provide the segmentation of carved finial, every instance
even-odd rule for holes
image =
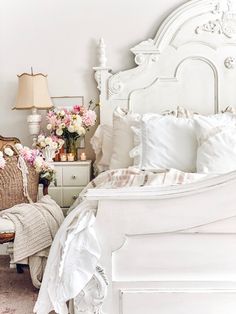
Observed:
[[[99,67],[106,67],[107,58],[106,57],[106,52],[105,50],[106,46],[104,42],[104,40],[102,37],[99,42],[98,50],[99,56]]]
[[[231,10],[232,12],[232,1],[231,0],[227,0],[227,5],[229,13]]]
[[[100,96],[100,100],[103,96],[101,95],[103,94],[102,85],[105,90],[105,84],[102,83],[106,81],[107,81],[108,76],[110,76],[110,73],[111,69],[106,65],[107,61],[105,48],[106,48],[103,38],[101,38],[98,45],[98,55],[99,65],[93,68],[95,71],[95,80],[96,80],[98,84],[97,88],[101,91]]]

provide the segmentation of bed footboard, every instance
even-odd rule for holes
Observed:
[[[176,314],[183,313],[200,314],[235,313],[236,304],[236,196],[234,192],[236,188],[236,181],[235,174],[230,174],[222,177],[184,186],[180,186],[172,189],[166,188],[156,191],[156,195],[151,197],[143,196],[155,192],[151,190],[128,191],[117,190],[101,191],[91,190],[88,194],[89,199],[99,199],[99,204],[95,226],[96,232],[102,248],[102,256],[99,262],[104,268],[109,282],[107,295],[102,308],[103,313],[116,314],[141,314],[145,313]]]

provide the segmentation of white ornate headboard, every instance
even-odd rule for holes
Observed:
[[[203,114],[207,114],[217,112],[229,105],[236,106],[236,0],[223,0],[219,1],[209,0],[191,0],[177,9],[167,17],[160,27],[154,39],[145,40],[130,50],[134,53],[137,67],[124,71],[112,74],[110,69],[106,64],[105,46],[102,39],[99,45],[99,66],[94,68],[100,94],[100,100],[101,106],[100,111],[101,123],[111,124],[114,108],[118,105],[139,113],[148,112],[161,112],[167,109],[175,109],[179,105]]]

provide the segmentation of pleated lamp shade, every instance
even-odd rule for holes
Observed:
[[[13,109],[48,109],[54,106],[52,102],[49,94],[47,80],[47,76],[41,73],[33,74],[24,73],[18,76],[18,91],[15,105]]]

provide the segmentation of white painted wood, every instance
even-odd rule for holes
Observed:
[[[202,188],[205,182],[197,182],[195,191],[193,186],[183,193],[184,187],[176,187],[176,191],[166,193],[164,189],[153,199],[139,197],[136,190],[128,199],[126,194],[118,193],[112,198],[100,197],[95,229],[102,247],[102,256],[100,262],[104,267],[110,282],[108,289],[108,297],[105,301],[103,307],[104,313],[133,313],[133,306],[138,302],[142,302],[136,310],[145,308],[148,313],[152,313],[154,308],[163,313],[180,313],[186,302],[186,309],[197,302],[199,295],[193,295],[193,299],[188,297],[185,301],[185,294],[181,295],[177,308],[171,307],[172,301],[175,305],[175,293],[168,295],[168,303],[165,299],[167,295],[156,292],[152,295],[145,295],[158,284],[159,288],[168,290],[171,286],[167,283],[172,282],[171,289],[175,292],[181,282],[185,282],[186,292],[195,287],[201,288],[203,296],[197,308],[198,312],[203,313],[211,308],[226,306],[229,313],[234,313],[235,307],[227,287],[229,283],[235,290],[236,286],[236,269],[235,265],[236,257],[236,219],[235,194],[236,184],[235,173],[222,176],[220,184],[219,178],[211,179],[209,184]],[[212,295],[205,289],[207,285],[216,290],[215,282],[227,283],[222,288],[222,296]],[[128,297],[124,310],[121,308],[120,293],[122,289],[127,291]],[[134,290],[143,291],[144,287],[146,292],[142,295],[129,295]],[[157,296],[164,307],[158,308]],[[215,185],[211,183],[217,181]]]
[[[63,168],[59,165],[57,165],[56,168],[56,182],[57,186],[61,186],[63,185],[62,178],[62,170]]]
[[[58,205],[64,209],[63,213],[70,207],[83,189],[89,182],[91,177],[91,162],[89,159],[88,161],[66,162],[55,162],[53,163],[55,167],[56,173],[56,185],[51,184],[48,190],[52,198],[56,201]],[[39,198],[43,196],[42,185],[39,188]]]
[[[63,186],[86,186],[90,180],[90,164],[89,166],[87,165],[83,166],[79,165],[75,166],[71,165],[66,167],[64,166],[62,170],[63,172]]]
[[[160,112],[167,109],[173,109],[180,105],[201,113],[210,113],[217,112],[229,105],[236,106],[236,91],[234,83],[236,79],[236,70],[234,66],[236,55],[236,47],[235,34],[236,26],[235,19],[236,5],[234,1],[192,0],[176,9],[161,25],[154,39],[147,39],[130,50],[135,56],[137,67],[111,74],[109,68],[101,66],[101,60],[99,67],[94,68],[96,72],[96,77],[100,91],[101,111],[101,123],[111,124],[114,108],[119,105],[136,112]],[[100,44],[100,56],[102,49]]]
[[[2,244],[4,245],[0,245],[0,255],[6,255],[7,253],[7,244]]]
[[[61,207],[63,207],[62,189],[59,185],[59,187],[51,186],[50,186],[48,190],[49,195],[51,196],[53,200],[55,200],[57,204]],[[38,192],[38,198],[40,199],[43,195],[43,188],[40,184]]]
[[[113,298],[119,301],[115,303],[117,305],[112,313],[116,314],[125,312],[132,313],[139,311],[142,313],[162,313],[161,310],[168,314],[179,313],[184,314],[195,313],[194,311],[199,311],[196,313],[212,313],[208,307],[215,309],[216,304],[219,309],[229,309],[229,313],[235,313],[231,310],[235,308],[231,301],[235,298],[235,287],[232,283],[220,282],[214,282],[210,283],[204,282],[165,282],[165,287],[163,287],[163,282],[153,282],[135,282],[135,288],[133,282],[126,282],[120,283],[114,282],[113,286],[116,293]],[[177,304],[175,297],[180,298]],[[154,306],[150,308],[150,304],[154,304]],[[169,303],[165,302],[167,297]],[[227,298],[231,296],[231,300]],[[198,303],[196,305],[196,297]],[[220,302],[218,304],[218,297]],[[225,313],[223,310],[221,313]]]
[[[13,249],[14,245],[13,242],[9,242],[8,244],[7,242],[7,252],[6,252],[10,257],[10,268],[14,268],[12,269],[16,268],[16,264],[14,262],[13,253]]]
[[[78,197],[80,193],[83,189],[83,187],[66,187],[62,188],[62,207],[67,207],[69,208],[75,201]]]
[[[106,52],[105,48],[106,48],[104,41],[103,37],[102,39],[101,37],[99,44],[99,52],[98,50],[99,56],[99,66],[102,67],[106,67],[107,58],[106,57]]]
[[[91,200],[98,200],[98,209],[95,227],[102,249],[102,256],[99,262],[104,268],[109,281],[107,297],[103,305],[103,313],[116,314],[141,314],[145,313],[176,314],[206,314],[235,313],[236,303],[236,198],[236,171],[225,175],[185,186],[154,188],[89,190],[86,197]],[[105,49],[103,41],[99,47],[99,66],[95,68],[95,75],[100,92],[101,114],[101,123],[111,124],[114,108],[118,105],[137,113],[158,112],[169,109],[175,109],[177,104],[203,114],[216,113],[229,105],[236,106],[236,71],[235,67],[236,53],[236,1],[193,0],[185,3],[168,16],[159,28],[155,38],[145,40],[130,50],[135,56],[137,67],[116,73],[111,73],[105,62]]]
[[[141,314],[145,313],[152,314],[170,314],[174,313],[179,314],[189,314],[187,313],[196,314],[220,314],[224,313],[233,314],[236,306],[236,291],[210,291],[199,290],[191,291],[187,290],[183,291],[179,290],[179,291],[174,290],[172,291],[164,290],[160,291],[156,290],[137,290],[129,291],[125,290],[120,292],[121,293],[120,306],[122,314],[131,314],[129,313]],[[150,304],[152,304],[153,308],[150,308]]]
[[[113,252],[113,260],[112,279],[117,282],[130,281],[219,281],[236,281],[236,255],[231,253],[236,250],[236,238],[235,234],[179,234],[175,233],[173,234],[147,234],[135,236],[126,235],[126,241],[120,250]],[[126,262],[132,260],[132,264]]]

